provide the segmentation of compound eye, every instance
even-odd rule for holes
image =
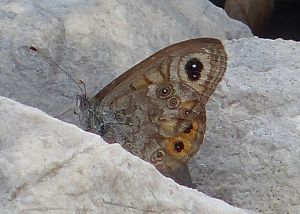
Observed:
[[[88,103],[89,102],[85,101],[81,103],[81,108],[87,109],[86,108],[88,107]]]
[[[173,87],[170,85],[168,84],[166,85],[161,86],[157,89],[156,93],[159,98],[164,99],[171,97],[174,91],[173,92]]]
[[[83,95],[78,95],[77,98],[77,106],[78,106],[80,111],[85,111],[88,107],[89,109],[89,102],[87,97]],[[79,107],[78,105],[79,102]]]
[[[196,81],[200,79],[201,73],[203,69],[203,65],[197,58],[193,58],[189,60],[188,61],[185,66],[185,70],[187,74],[189,80],[194,81]]]

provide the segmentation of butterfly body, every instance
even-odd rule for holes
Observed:
[[[156,53],[123,74],[89,100],[85,95],[78,95],[78,104],[80,125],[83,129],[100,135],[109,143],[119,143],[128,151],[146,161],[151,163],[163,174],[169,177],[173,177],[177,170],[195,155],[203,141],[206,127],[206,115],[205,106],[208,99],[223,76],[226,69],[227,57],[222,44],[219,40],[210,38],[204,38],[185,41],[168,47]]]

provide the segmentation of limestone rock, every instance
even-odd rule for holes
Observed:
[[[253,38],[225,42],[229,58],[227,73],[208,104],[206,140],[190,166],[192,177],[197,186],[198,190],[213,197],[221,198],[230,204],[264,213],[291,213],[296,214],[300,212],[300,89],[300,42],[278,40],[274,41]]]
[[[22,213],[26,214],[39,213],[59,213],[64,214],[75,213],[178,213],[229,214],[242,214],[247,212],[229,205],[220,200],[211,198],[197,191],[178,185],[172,180],[163,176],[150,164],[141,160],[127,152],[118,144],[110,145],[105,143],[100,136],[85,132],[73,125],[67,124],[49,116],[39,110],[21,104],[6,98],[0,97],[0,209],[2,214]]]
[[[76,79],[81,79],[86,83],[88,94],[93,95],[120,74],[154,52],[172,43],[195,37],[211,36],[226,39],[252,36],[249,29],[236,21],[230,20],[223,11],[204,0],[171,1],[167,3],[142,0],[123,2],[98,0],[80,1],[44,1],[13,0],[0,2],[0,95],[8,97],[28,105],[36,107],[53,116],[74,105],[77,89],[74,83],[60,70],[46,62],[45,57],[29,54],[23,46],[32,45],[39,48]],[[191,164],[191,172],[198,189],[208,195],[220,198],[233,205],[267,213],[284,213],[297,214],[300,209],[300,153],[299,149],[300,129],[300,89],[300,46],[297,42],[278,40],[274,41],[252,38],[225,42],[229,58],[227,73],[208,105],[207,132],[205,142]],[[7,211],[29,209],[27,213],[34,213],[33,206],[40,207],[36,211],[64,209],[66,213],[81,212],[92,204],[92,209],[101,208],[110,210],[112,206],[125,205],[124,212],[140,212],[135,209],[143,198],[158,196],[153,193],[158,189],[168,190],[174,188],[180,196],[179,191],[190,191],[167,180],[162,181],[173,183],[166,187],[155,183],[163,179],[150,165],[149,174],[143,174],[146,184],[153,184],[155,188],[141,196],[139,192],[132,194],[140,200],[120,201],[131,185],[135,185],[135,179],[127,179],[128,186],[122,187],[120,177],[110,177],[110,168],[116,163],[122,165],[117,159],[129,161],[130,165],[141,165],[139,160],[124,153],[116,144],[102,154],[104,145],[100,143],[100,138],[80,131],[71,125],[61,131],[54,126],[61,127],[59,121],[48,119],[42,119],[25,107],[21,114],[8,110],[14,106],[21,106],[5,100],[5,111],[0,111],[1,137],[1,163],[0,186],[1,206],[5,206]],[[195,210],[199,208],[194,197],[207,198],[199,193],[191,199],[183,194],[169,208],[166,202],[173,201],[166,194],[160,202],[153,199],[141,209],[168,210],[173,205],[172,210],[191,209]],[[115,196],[117,201],[111,201],[105,189],[112,184],[116,185],[115,193],[126,188],[126,192],[120,191],[121,196]],[[31,124],[30,128],[24,128],[18,139],[15,136],[21,129],[22,120]],[[122,175],[128,178],[145,173],[136,168],[131,174]],[[120,157],[97,160],[98,156],[109,156],[116,153]],[[101,165],[101,160],[105,166],[101,171],[93,171],[94,161],[97,170]],[[64,120],[76,123],[76,118],[69,115]],[[116,169],[118,173],[130,171],[125,167]],[[108,185],[100,186],[97,175]],[[77,176],[83,176],[88,183],[83,183]],[[137,182],[135,192],[138,186],[143,189],[145,185]],[[104,192],[103,196],[96,195],[98,190]],[[54,184],[56,176],[63,178]],[[5,121],[15,121],[8,126]],[[83,202],[77,207],[77,201]],[[46,192],[51,195],[42,195]]]

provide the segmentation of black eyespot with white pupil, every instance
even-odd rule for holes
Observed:
[[[196,58],[192,58],[187,62],[185,66],[185,70],[188,76],[188,79],[192,81],[196,81],[200,79],[201,73],[201,72],[203,69],[203,64]]]
[[[184,148],[184,143],[181,141],[176,141],[174,145],[174,148],[176,152],[180,153]]]
[[[172,86],[167,84],[168,85],[164,85],[158,88],[156,92],[158,97],[162,99],[165,99],[171,97],[173,93],[173,89]]]

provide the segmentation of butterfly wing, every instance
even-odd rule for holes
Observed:
[[[155,165],[158,170],[168,177],[173,177],[177,174],[176,170],[180,169],[198,150],[203,141],[206,125],[205,105],[208,99],[225,73],[227,58],[223,45],[219,40],[210,38],[203,38],[185,41],[168,47],[158,52],[132,68],[113,81],[90,100],[81,101],[80,114],[81,126],[86,130],[99,134],[109,143],[119,143],[127,150],[139,157]]]

